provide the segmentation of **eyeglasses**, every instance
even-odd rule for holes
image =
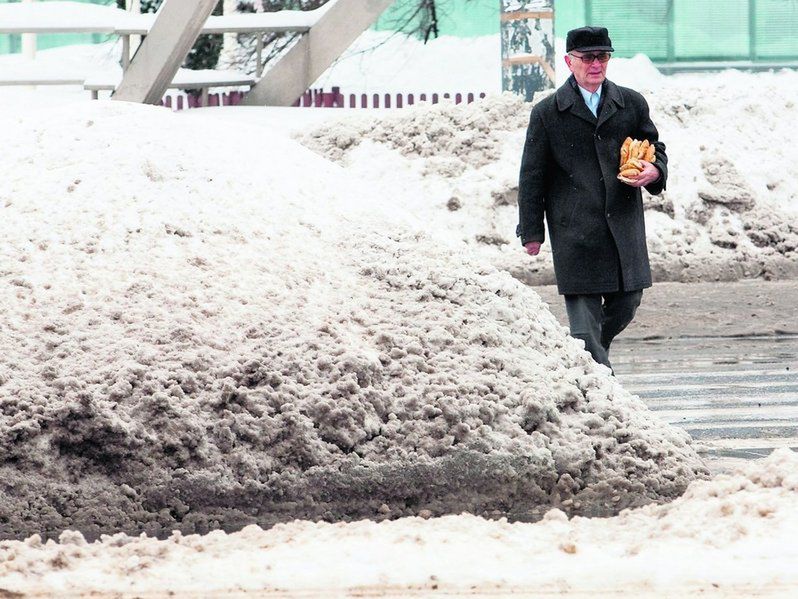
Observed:
[[[610,59],[612,55],[608,52],[601,52],[601,53],[578,55],[573,53],[569,53],[570,56],[580,59],[583,63],[588,65],[591,64],[596,60],[600,63],[607,63]]]

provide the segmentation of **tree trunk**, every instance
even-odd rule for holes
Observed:
[[[235,63],[237,55],[239,49],[238,34],[234,33],[225,33],[223,37],[223,44],[221,53],[219,63],[223,65],[229,65]],[[223,15],[231,15],[237,12],[238,0],[223,0]]]

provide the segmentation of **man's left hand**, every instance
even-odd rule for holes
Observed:
[[[658,180],[661,176],[660,172],[652,163],[645,161],[641,161],[643,165],[643,169],[635,179],[630,179],[628,183],[630,186],[637,187],[644,187]]]

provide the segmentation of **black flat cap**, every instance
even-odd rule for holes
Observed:
[[[607,29],[603,27],[583,27],[568,31],[566,41],[566,52],[577,51],[599,51],[614,52]]]

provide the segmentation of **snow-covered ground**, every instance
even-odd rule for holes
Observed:
[[[2,320],[2,480],[14,482],[0,489],[3,537],[76,528],[91,538],[125,529],[169,537],[163,541],[116,535],[86,546],[79,534],[64,533],[60,545],[31,538],[0,543],[0,578],[8,591],[124,592],[279,589],[307,593],[390,590],[394,592],[546,590],[672,592],[794,591],[796,456],[781,453],[743,477],[694,484],[678,502],[628,511],[609,519],[566,520],[568,514],[615,513],[625,506],[672,499],[703,470],[685,435],[658,420],[569,339],[533,291],[474,256],[467,246],[422,231],[417,218],[334,165],[268,127],[215,119],[209,110],[186,115],[138,105],[79,102],[53,108],[16,106],[3,112],[2,126],[14,165],[0,181],[2,204]],[[376,521],[334,525],[294,523],[263,532],[253,526],[230,536],[206,531],[289,520],[298,515],[314,519],[369,518]],[[486,516],[540,517],[554,507],[541,524],[490,522],[473,516],[417,519],[465,511]]]
[[[798,456],[785,448],[744,473],[720,476],[710,482],[694,483],[683,496],[669,504],[627,511],[612,519],[572,518],[555,508],[536,524],[509,523],[465,515],[428,519],[416,517],[378,523],[366,520],[348,524],[297,522],[278,525],[266,531],[252,525],[234,534],[183,535],[176,533],[164,541],[113,534],[89,545],[79,533],[62,533],[59,543],[43,543],[38,535],[21,542],[0,542],[0,577],[6,590],[27,593],[43,592],[117,594],[154,596],[269,596],[333,597],[344,596],[442,596],[693,597],[794,597],[798,584]]]
[[[553,272],[546,244],[541,259],[531,260],[521,252],[513,233],[517,215],[515,200],[519,163],[529,108],[515,98],[499,98],[501,63],[497,36],[460,40],[445,37],[426,44],[381,32],[367,32],[314,86],[340,86],[344,94],[379,91],[430,92],[485,91],[493,96],[476,106],[445,106],[377,112],[311,110],[312,115],[263,111],[247,116],[292,133],[309,147],[344,166],[350,175],[383,189],[385,195],[412,209],[430,229],[465,242],[491,263],[530,283],[552,283]],[[669,155],[670,173],[667,192],[655,198],[645,194],[651,259],[656,281],[708,281],[747,278],[795,278],[798,274],[798,165],[790,159],[789,124],[798,118],[794,95],[798,87],[798,73],[787,70],[770,73],[725,72],[662,76],[647,57],[640,55],[630,59],[616,58],[609,63],[608,78],[645,93]],[[558,79],[561,83],[570,73],[558,64]],[[241,118],[229,113],[217,112],[219,118]],[[564,41],[556,40],[562,55]]]
[[[310,87],[321,87],[328,89],[332,86],[339,86],[344,93],[438,93],[475,92],[496,93],[501,91],[501,49],[498,35],[469,38],[458,38],[446,36],[431,40],[426,44],[399,33],[367,31]]]
[[[555,503],[571,513],[612,514],[626,506],[675,498],[692,479],[707,474],[683,432],[659,423],[566,335],[534,291],[476,258],[462,244],[425,234],[402,206],[375,209],[383,198],[371,188],[352,181],[345,171],[270,129],[175,114],[163,109],[112,102],[80,102],[46,110],[18,106],[1,120],[15,167],[0,183],[3,206],[3,352],[2,391],[9,409],[0,436],[7,442],[6,473],[25,472],[25,484],[3,498],[0,531],[10,535],[77,525],[93,536],[112,528],[163,534],[174,526],[188,532],[249,522],[267,524],[293,517],[353,517],[496,510],[535,516]],[[68,495],[55,510],[49,493],[55,486]]]
[[[34,61],[30,60],[21,54],[0,55],[0,76],[9,79],[35,76],[41,79],[54,78],[67,78],[79,80],[95,76],[100,73],[110,72],[115,73],[120,69],[119,64],[120,51],[115,44],[78,45],[56,48],[38,52]],[[43,100],[42,95],[51,99],[61,97],[65,94],[89,99],[90,95],[78,85],[43,89],[36,95]],[[8,88],[0,87],[0,97],[31,96],[30,89],[19,90],[12,87]]]
[[[685,434],[659,420],[568,337],[533,290],[506,273],[524,279],[515,257],[512,193],[528,106],[502,96],[467,107],[441,106],[377,115],[328,110],[206,109],[177,114],[159,108],[89,100],[75,92],[2,90],[0,119],[7,165],[0,180],[0,407],[0,535],[0,556],[0,589],[13,593],[294,593],[299,595],[572,593],[635,596],[793,596],[798,588],[798,458],[785,449],[738,475],[705,481],[706,472]],[[731,74],[663,80],[639,57],[618,65],[610,76],[645,87],[671,156],[670,203],[649,210],[655,260],[676,254],[689,272],[693,263],[709,264],[736,239],[745,266],[772,255],[786,272],[796,259],[790,239],[798,174],[787,143],[795,74]],[[490,520],[505,515],[542,521],[532,525]],[[365,520],[347,523],[290,522],[295,516],[312,520]]]
[[[660,76],[647,58],[640,56],[633,59],[612,59],[609,77],[621,84],[633,86],[647,95],[654,121],[668,150],[670,176],[666,192],[656,198],[644,193],[650,255],[656,281],[714,281],[756,277],[789,279],[798,276],[798,165],[792,159],[788,125],[798,118],[798,107],[793,96],[798,88],[798,73],[791,71],[755,74],[732,71],[711,74],[670,77]],[[493,96],[486,101],[468,106],[443,105],[399,110],[386,114],[355,112],[334,120],[296,127],[296,136],[302,143],[344,166],[351,175],[385,190],[384,194],[410,207],[430,228],[464,241],[493,264],[531,283],[553,283],[553,273],[547,244],[541,258],[530,261],[514,236],[518,169],[530,107],[513,97]]]

